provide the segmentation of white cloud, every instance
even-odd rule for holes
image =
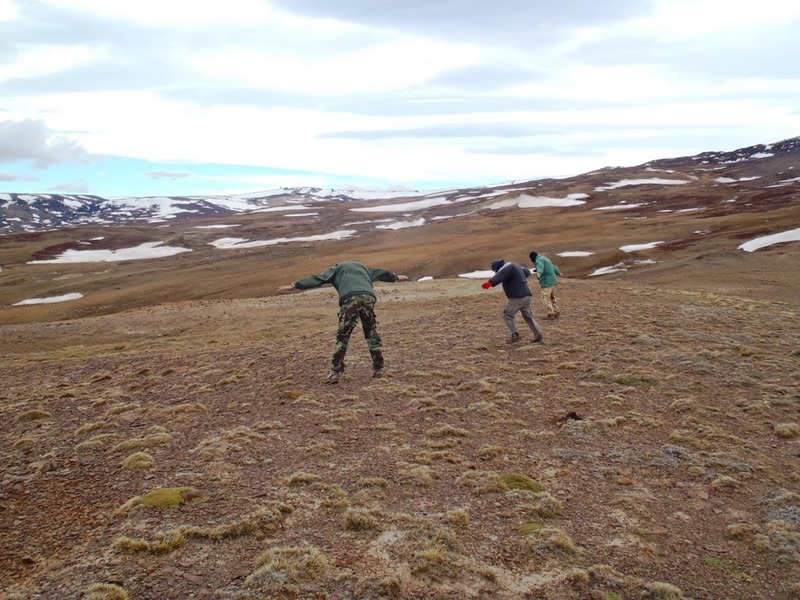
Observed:
[[[187,194],[212,180],[201,163],[275,168],[276,175],[241,175],[229,187],[314,185],[329,188],[331,178],[426,185],[427,189],[581,173],[605,166],[632,165],[654,159],[778,140],[800,132],[800,79],[793,67],[800,58],[793,29],[800,18],[800,5],[772,0],[755,5],[717,0],[658,0],[652,3],[570,1],[561,3],[500,3],[491,7],[477,0],[443,3],[411,1],[400,3],[234,0],[222,3],[181,0],[45,0],[34,3],[0,0],[0,37],[3,41],[0,81],[4,87],[4,118],[16,123],[33,121],[88,153],[197,165],[197,177],[184,179]],[[61,179],[110,182],[116,176],[84,171]],[[152,179],[153,193],[170,180]],[[45,172],[44,188],[54,186]]]

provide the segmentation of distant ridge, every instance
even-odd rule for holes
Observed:
[[[212,196],[108,197],[86,194],[30,193],[0,193],[0,234],[41,232],[88,225],[119,226],[134,224],[161,223],[171,220],[219,217],[259,212],[299,210],[346,202],[423,200],[427,198],[444,198],[450,204],[529,193],[535,195],[582,186],[595,193],[603,193],[603,184],[614,180],[635,179],[652,170],[671,170],[691,178],[706,186],[754,181],[759,183],[745,187],[751,191],[790,186],[800,174],[792,170],[800,165],[800,136],[769,144],[760,144],[728,152],[708,151],[689,157],[658,159],[633,167],[611,167],[568,178],[508,182],[481,187],[428,191],[384,191],[335,190],[307,187],[285,188],[241,194]],[[707,173],[717,173],[718,177],[709,179]]]

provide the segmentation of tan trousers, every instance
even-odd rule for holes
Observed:
[[[553,317],[558,315],[557,302],[554,291],[556,286],[551,286],[549,287],[541,288],[541,299],[544,306],[547,311],[549,317]]]

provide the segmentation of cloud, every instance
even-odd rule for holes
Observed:
[[[0,172],[0,181],[36,181],[39,179],[33,175],[18,173],[4,172]]]
[[[80,179],[66,182],[60,183],[50,188],[50,191],[54,191],[68,193],[73,193],[78,194],[90,192],[90,184],[85,180]]]
[[[319,138],[342,138],[366,140],[374,140],[400,138],[472,138],[479,137],[502,138],[521,138],[544,133],[553,134],[553,130],[547,127],[538,127],[527,125],[511,123],[451,123],[420,128],[385,130],[350,131],[333,132],[320,135]]]
[[[94,160],[92,156],[75,141],[57,135],[50,131],[41,120],[8,121],[0,121],[0,162],[31,161],[36,168],[45,168],[58,164],[87,164]]]
[[[528,0],[503,0],[501,9],[498,4],[481,0],[451,0],[444,2],[433,2],[429,0],[406,0],[402,2],[365,0],[341,0],[337,2],[326,0],[273,0],[273,4],[289,11],[319,18],[334,19],[408,33],[479,42],[491,45],[523,44],[535,46],[556,38],[563,29],[588,24],[597,24],[645,13],[649,8],[649,2],[630,2],[626,0],[606,0],[600,3],[593,0],[562,0],[558,2],[532,2]]]
[[[176,180],[191,177],[195,174],[191,172],[179,171],[162,171],[157,170],[155,171],[149,171],[142,173],[146,178],[157,180],[161,179]]]

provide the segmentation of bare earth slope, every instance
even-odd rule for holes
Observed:
[[[800,598],[800,338],[797,301],[763,299],[757,294],[669,290],[633,280],[561,280],[562,319],[543,322],[545,344],[509,346],[499,314],[505,301],[500,290],[482,291],[478,282],[451,279],[380,286],[378,311],[389,371],[385,380],[371,380],[366,347],[357,329],[351,342],[347,374],[337,387],[321,383],[331,351],[337,305],[330,289],[286,296],[172,303],[77,320],[6,325],[0,331],[4,370],[0,401],[0,588],[7,598],[193,598],[663,598]]]

